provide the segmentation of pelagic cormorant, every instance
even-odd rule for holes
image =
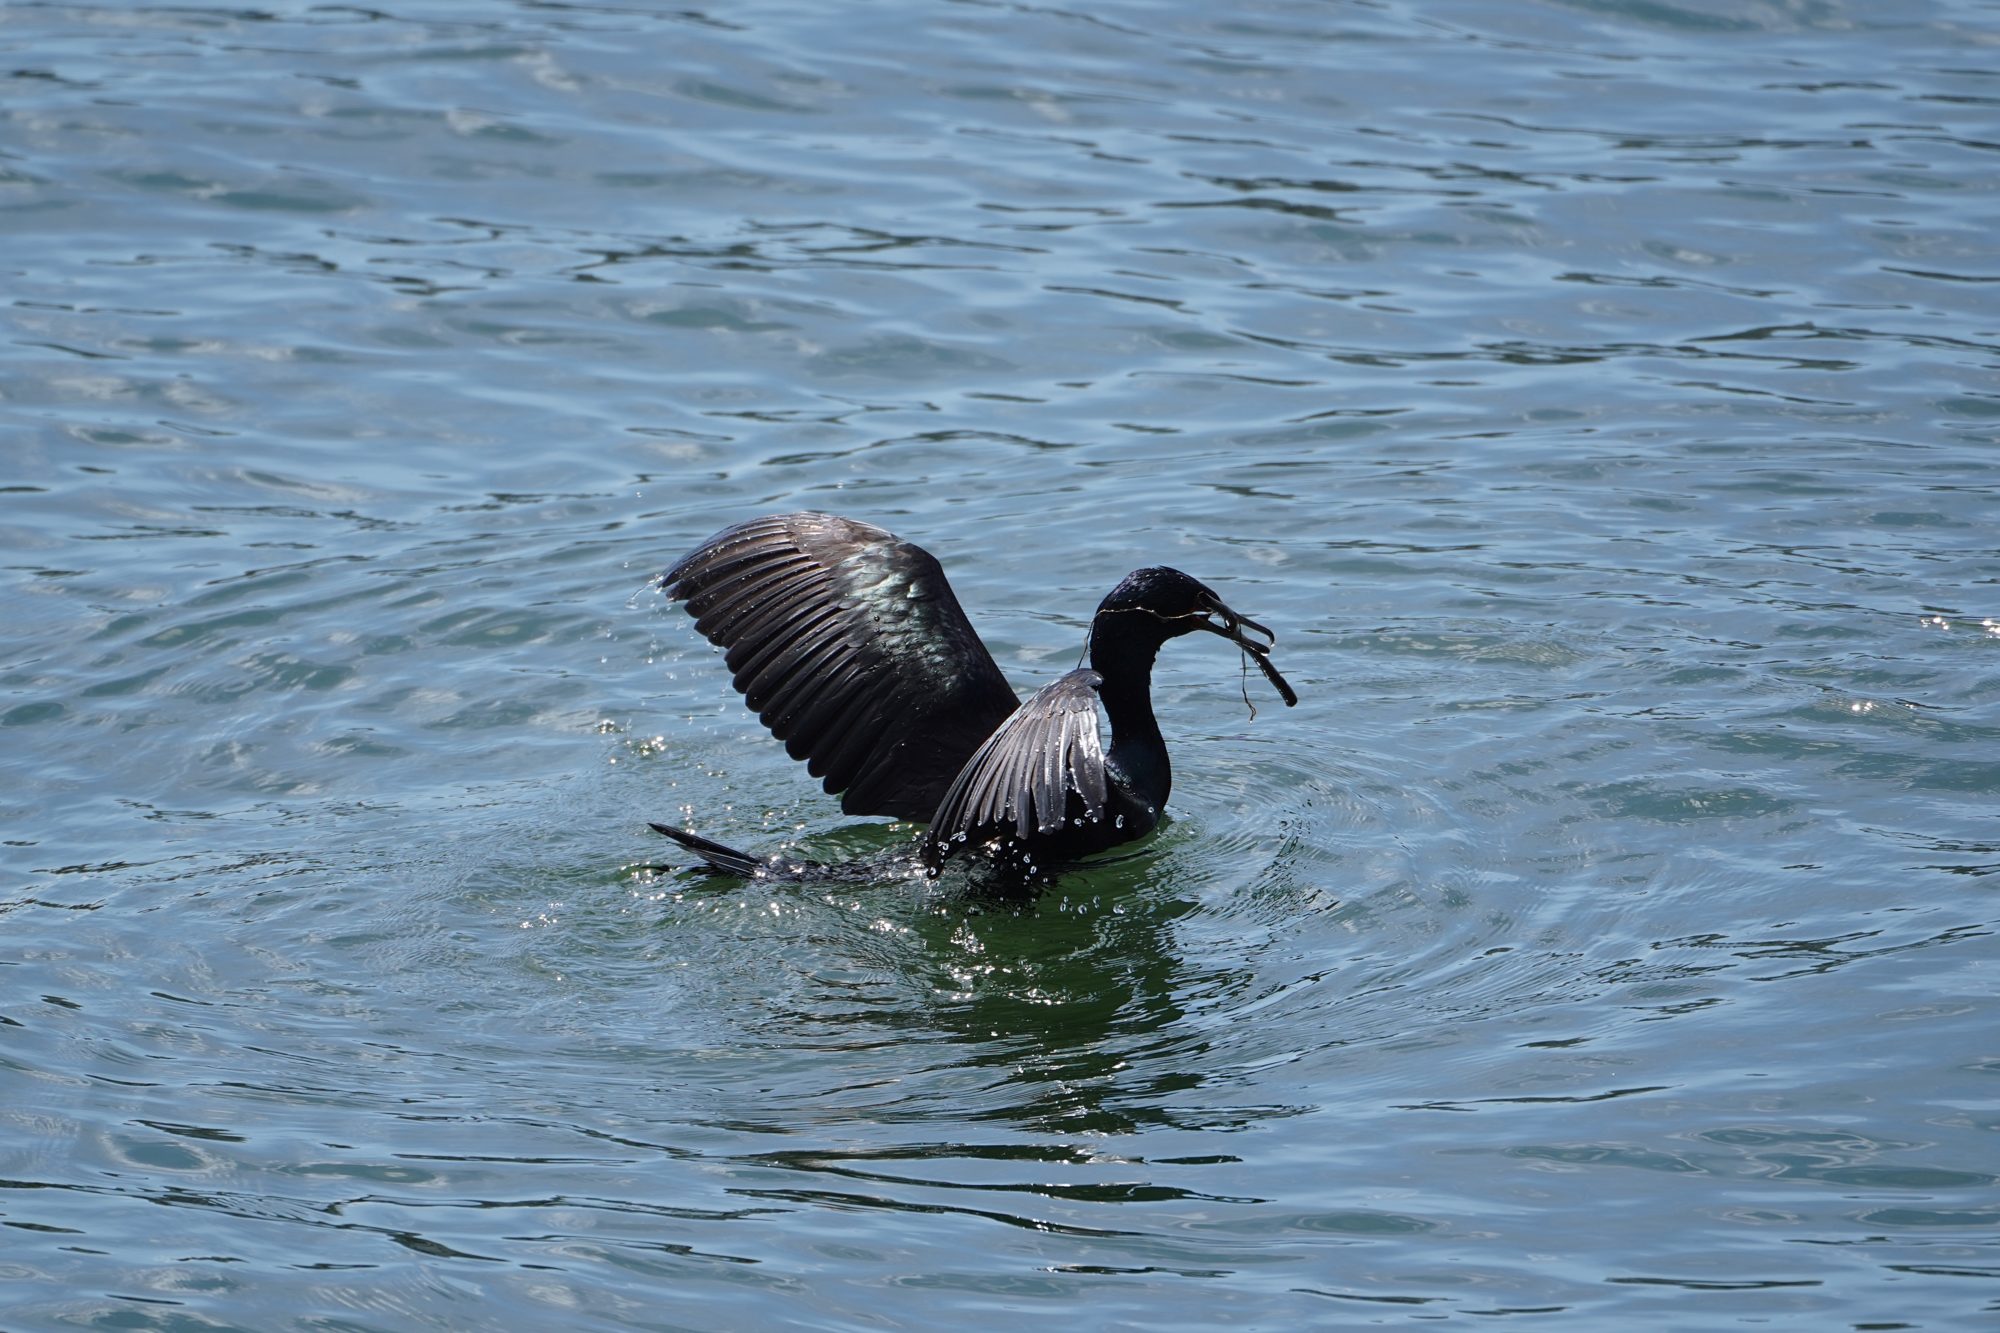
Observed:
[[[1276,635],[1226,606],[1213,590],[1178,570],[1154,566],[1129,573],[1102,601],[1090,626],[1089,668],[1072,670],[1021,703],[975,632],[933,556],[877,526],[836,516],[804,512],[754,518],[711,536],[661,577],[660,586],[695,617],[697,629],[720,648],[748,705],[851,815],[887,815],[928,825],[918,855],[933,876],[952,858],[983,853],[986,871],[1016,883],[1043,879],[1069,861],[1139,837],[1155,828],[1171,786],[1171,763],[1150,702],[1151,668],[1165,641],[1199,629],[1219,634],[1248,653],[1290,706],[1298,697],[1268,659]],[[737,851],[670,825],[652,824],[717,870],[748,876],[811,870]],[[1099,709],[1111,728],[1109,749],[1100,741]]]

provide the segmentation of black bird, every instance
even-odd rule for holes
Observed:
[[[697,629],[719,647],[747,704],[851,815],[886,815],[929,824],[918,854],[933,876],[951,859],[977,849],[1006,882],[1044,879],[1069,861],[1142,836],[1155,827],[1172,785],[1169,757],[1150,702],[1151,669],[1165,641],[1199,629],[1219,634],[1250,654],[1289,706],[1298,698],[1268,658],[1276,635],[1226,606],[1213,590],[1178,570],[1157,566],[1131,572],[1105,597],[1092,620],[1088,669],[1074,669],[1020,703],[963,612],[936,559],[875,525],[804,511],[756,518],[716,533],[661,576],[660,586],[695,617]],[[651,826],[701,856],[710,868],[740,875],[806,872],[812,868],[764,860],[657,822]],[[1099,706],[1112,734],[1108,751],[1099,737]]]

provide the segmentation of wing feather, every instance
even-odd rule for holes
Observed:
[[[1108,795],[1099,719],[1099,673],[1083,668],[1066,674],[1025,701],[975,753],[946,793],[921,849],[925,862],[936,870],[959,844],[1024,843],[1034,834],[1055,834],[1072,821],[1095,821],[1104,817]]]
[[[1015,709],[1018,700],[964,614],[936,559],[879,527],[824,514],[796,513],[758,517],[713,535],[665,573],[660,584],[694,616],[698,631],[724,649],[734,685],[793,757],[803,759],[848,812],[928,821],[966,761]]]
[[[840,633],[840,608],[809,603],[784,619],[767,640],[740,642],[725,655],[725,661],[753,709],[761,710],[757,699],[760,692],[766,692],[793,669],[812,646]]]

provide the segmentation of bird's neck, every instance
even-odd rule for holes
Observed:
[[[1167,750],[1149,699],[1151,674],[1160,644],[1146,639],[1092,633],[1090,664],[1104,679],[1099,693],[1111,731],[1111,744],[1107,759],[1139,796],[1155,807],[1163,806],[1170,792],[1171,772]]]

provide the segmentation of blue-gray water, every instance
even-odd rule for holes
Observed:
[[[0,643],[0,1325],[38,1329],[937,1329],[1053,1317],[1068,1327],[1987,1328],[2000,1312],[2000,306],[2000,8],[1989,0],[1705,0],[732,4],[269,0],[255,9],[15,3],[0,11]],[[749,845],[839,855],[894,839],[840,813],[736,702],[717,659],[645,578],[727,521],[806,506],[875,520],[932,549],[1018,687],[1068,668],[1096,598],[1134,564],[1179,565],[1273,628],[1303,704],[1289,711],[1218,641],[1170,645],[1156,691],[1178,768],[1172,823],[1131,858],[1073,875],[1025,913],[977,912],[896,883],[821,893],[653,874],[655,817]]]

